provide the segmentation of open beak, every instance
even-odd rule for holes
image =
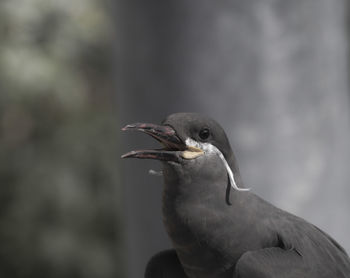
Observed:
[[[179,162],[181,158],[191,159],[203,154],[203,151],[200,149],[192,147],[188,147],[177,135],[175,130],[171,127],[166,125],[158,125],[147,123],[136,123],[134,124],[130,124],[125,126],[121,131],[134,130],[143,132],[153,137],[163,145],[163,149],[149,150],[138,150],[129,152],[121,156],[123,158],[157,159],[155,160],[170,161]]]

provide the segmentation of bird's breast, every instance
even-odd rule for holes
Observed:
[[[244,192],[232,192],[231,196],[232,206],[228,205],[225,199],[228,182],[227,173],[220,163],[212,172],[208,169],[200,171],[187,171],[185,167],[176,169],[169,167],[164,167],[164,174],[165,182],[163,194],[163,221],[168,234],[183,266],[190,277],[226,277],[242,254],[249,249],[254,250],[261,246],[255,231],[246,219],[253,219],[245,214],[249,213],[244,204],[248,202],[247,197],[250,193]],[[250,237],[242,237],[248,230],[252,233]]]
[[[226,252],[224,246],[224,239],[220,233],[213,232],[218,229],[221,216],[215,215],[211,212],[203,205],[193,203],[189,204],[174,201],[174,203],[163,203],[163,219],[168,234],[172,241],[173,245],[186,272],[191,277],[223,277],[224,273],[231,267],[234,260],[231,256],[232,252]]]

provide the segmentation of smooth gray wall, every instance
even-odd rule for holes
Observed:
[[[346,23],[345,0],[252,1],[226,0],[219,1],[201,0],[160,1],[120,0],[118,4],[118,28],[120,36],[120,90],[119,101],[122,125],[136,121],[159,122],[169,113],[184,111],[196,111],[212,116],[224,126],[236,152],[244,181],[255,192],[278,206],[305,218],[328,232],[350,252],[349,161],[349,114]],[[128,253],[127,257],[129,278],[143,277],[145,264],[152,254],[170,246],[161,221],[161,203],[162,178],[147,175],[148,169],[159,169],[161,165],[153,161],[122,160],[123,167],[124,201]],[[141,147],[151,147],[156,144],[143,134],[122,134],[122,152]]]

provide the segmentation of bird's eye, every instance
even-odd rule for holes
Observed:
[[[204,128],[202,129],[201,129],[199,133],[199,137],[203,140],[209,139],[207,138],[210,136],[210,132],[208,128]]]

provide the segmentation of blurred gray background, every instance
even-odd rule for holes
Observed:
[[[120,154],[136,148],[158,146],[153,140],[141,134],[119,133],[123,125],[137,121],[158,123],[170,113],[187,111],[198,112],[214,117],[225,129],[237,156],[244,181],[253,191],[279,207],[303,217],[329,233],[350,252],[350,185],[350,155],[349,24],[350,9],[347,0],[256,0],[244,1],[234,0],[150,1],[136,0],[1,0],[0,6],[0,276],[13,278],[32,277],[82,277],[86,278],[143,277],[145,264],[154,253],[171,246],[162,225],[161,204],[162,178],[148,175],[148,169],[161,169],[161,164],[154,161],[120,160]]]
[[[104,0],[24,0],[0,0],[0,7],[0,277],[9,278],[89,277],[96,278],[125,277],[123,270],[124,257],[121,238],[120,189],[117,149],[119,124],[117,114],[114,64],[113,60],[115,29],[110,3]]]
[[[236,153],[245,184],[258,194],[274,204],[312,222],[336,238],[350,252],[350,223],[349,114],[350,110],[349,93],[348,7],[346,1],[310,0],[287,1],[277,0],[254,0],[250,1],[228,0],[159,1],[121,0],[118,21],[120,40],[121,65],[119,106],[121,124],[144,121],[158,123],[167,115],[174,112],[193,111],[203,113],[213,117],[223,125]],[[162,165],[152,161],[125,160],[121,162],[127,234],[127,262],[129,277],[142,277],[145,265],[150,256],[158,251],[171,246],[162,225],[161,214],[161,204],[162,178],[147,175],[148,169],[160,169]],[[156,145],[153,140],[143,134],[122,134],[122,152]]]

